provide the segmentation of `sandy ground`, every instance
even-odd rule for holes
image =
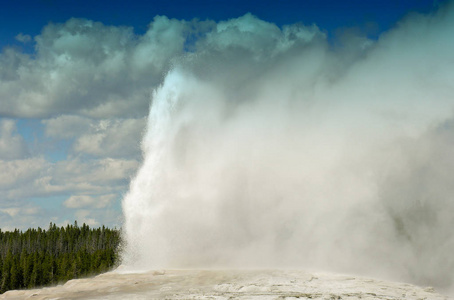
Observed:
[[[40,289],[17,291],[10,291],[0,296],[0,299],[435,299],[451,299],[436,293],[433,288],[423,288],[403,283],[389,282],[366,278],[320,273],[309,273],[301,271],[272,270],[268,271],[259,270],[168,270],[143,273],[122,274],[115,272],[106,273],[93,278],[72,280],[63,285]]]

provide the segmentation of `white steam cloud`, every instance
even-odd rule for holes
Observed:
[[[454,195],[454,156],[454,59],[454,8],[452,4],[429,16],[411,15],[375,42],[359,37],[345,38],[343,48],[332,47],[318,28],[295,25],[280,28],[249,15],[217,24],[203,31],[190,46],[191,50],[177,60],[161,86],[154,93],[146,132],[142,144],[144,162],[123,201],[125,241],[124,264],[133,269],[168,268],[275,268],[313,268],[343,272],[353,272],[446,287],[452,284],[454,271]]]

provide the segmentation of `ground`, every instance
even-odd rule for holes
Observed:
[[[20,291],[10,291],[0,296],[0,299],[390,299],[427,299],[433,300],[449,298],[435,292],[433,288],[428,287],[424,288],[405,283],[389,282],[378,280],[351,276],[322,273],[310,273],[302,271],[276,270],[161,270],[142,273],[121,273],[116,271],[103,274],[93,278],[72,280],[63,285],[48,288]]]

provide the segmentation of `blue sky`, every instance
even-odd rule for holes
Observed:
[[[161,84],[166,73],[176,58],[184,56],[184,50],[179,43],[179,37],[189,30],[200,33],[212,32],[217,25],[230,19],[244,18],[237,22],[244,24],[248,22],[270,29],[274,23],[280,28],[297,23],[302,24],[308,28],[315,24],[330,44],[335,44],[342,33],[350,31],[365,43],[374,43],[385,33],[393,29],[400,20],[412,13],[427,15],[434,14],[445,1],[325,1],[116,1],[4,1],[0,10],[0,153],[0,159],[3,175],[0,179],[0,228],[46,226],[50,221],[62,224],[76,220],[94,225],[120,226],[122,221],[120,201],[128,189],[129,181],[141,163],[140,139],[145,129],[147,113],[152,90]],[[201,20],[191,25],[187,22],[195,18]],[[254,16],[243,17],[248,12]]]
[[[264,20],[277,24],[278,26],[300,22],[307,24],[314,24],[334,35],[337,29],[348,27],[358,27],[375,36],[391,27],[404,16],[410,12],[428,13],[435,10],[442,1],[427,0],[365,1],[358,0],[344,1],[318,0],[294,1],[287,0],[281,1],[242,1],[238,0],[224,1],[210,1],[206,0],[186,1],[122,1],[118,0],[106,1],[72,1],[68,0],[58,1],[33,0],[26,1],[4,1],[0,14],[0,46],[17,44],[14,38],[18,33],[28,34],[32,36],[39,34],[43,26],[50,22],[59,23],[73,17],[78,18],[85,18],[101,22],[107,25],[114,25],[133,26],[137,33],[145,32],[150,21],[155,15],[165,15],[171,18],[184,19],[189,20],[195,18],[219,21],[237,17],[249,12]]]

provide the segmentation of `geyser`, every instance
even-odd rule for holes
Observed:
[[[358,273],[445,287],[452,284],[454,271],[454,199],[454,156],[454,71],[454,38],[454,8],[448,5],[432,16],[411,15],[376,41],[357,36],[347,36],[342,39],[343,47],[333,47],[318,28],[295,25],[280,28],[249,15],[216,24],[192,23],[190,50],[182,57],[177,57],[162,84],[153,94],[147,129],[142,142],[144,161],[123,201],[125,250],[123,256],[123,264],[132,270],[159,268],[296,268]]]

